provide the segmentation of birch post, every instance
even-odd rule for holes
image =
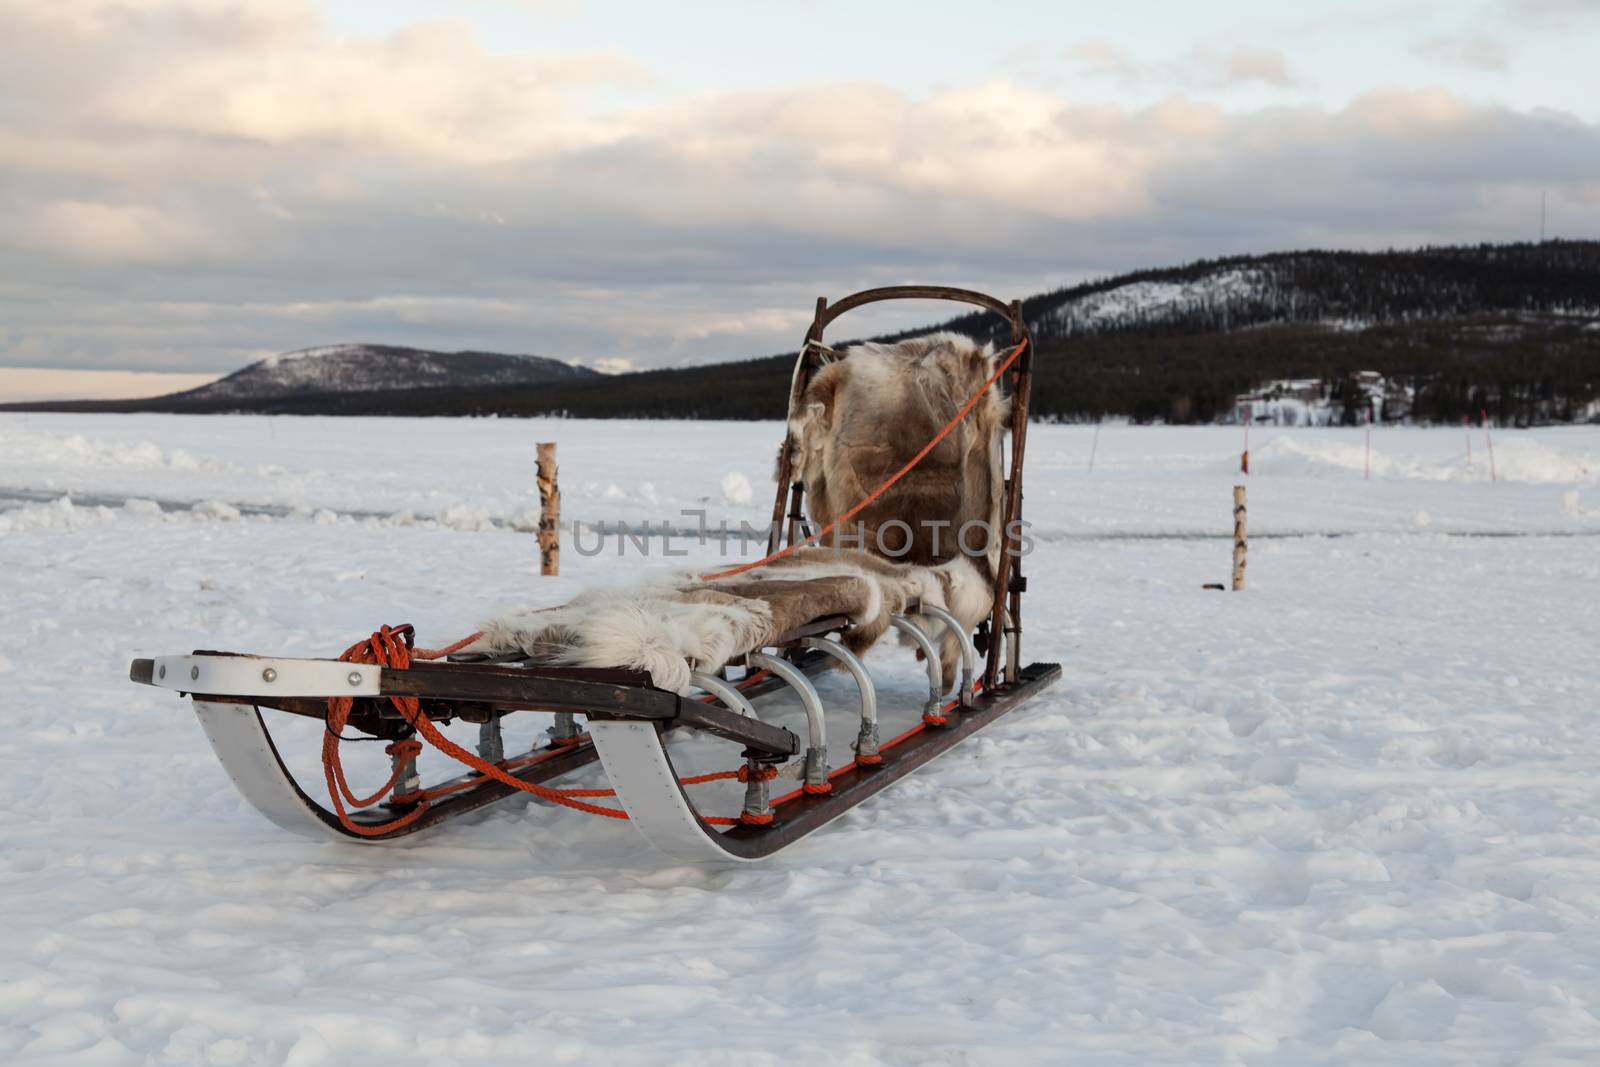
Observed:
[[[1244,590],[1246,582],[1245,575],[1247,559],[1247,524],[1246,491],[1245,486],[1239,485],[1233,488],[1234,512],[1234,538],[1232,584],[1233,591]]]
[[[1365,451],[1364,472],[1364,480],[1370,480],[1371,435],[1372,416],[1370,406],[1366,413]]]
[[[541,509],[538,533],[541,575],[556,576],[559,572],[560,493],[557,478],[556,443],[538,443],[537,450],[537,485],[540,497]]]
[[[1481,416],[1482,424],[1485,431],[1486,443],[1492,482],[1497,481],[1497,474],[1490,425],[1487,418],[1486,410],[1481,410]]]

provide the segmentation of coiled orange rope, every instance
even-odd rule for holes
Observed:
[[[344,829],[361,836],[381,836],[407,826],[422,816],[435,799],[471,788],[491,779],[551,802],[596,815],[625,820],[629,815],[618,809],[586,803],[583,798],[615,797],[614,789],[555,789],[524,781],[508,772],[559,755],[562,749],[496,765],[450,741],[424,713],[417,697],[391,695],[388,699],[420,736],[435,748],[479,773],[476,777],[449,785],[393,796],[397,803],[414,803],[412,810],[384,824],[366,825],[353,821],[345,806],[364,807],[380,800],[397,785],[407,761],[416,758],[424,746],[413,738],[392,743],[384,750],[395,759],[395,768],[386,784],[368,798],[356,797],[346,781],[338,742],[355,703],[352,697],[329,698],[322,753],[324,774],[335,813]],[[413,659],[437,659],[471,642],[476,634],[439,651],[412,648],[410,627],[394,628],[386,625],[366,639],[351,646],[339,658],[343,662],[378,664],[399,669],[408,668]],[[746,767],[678,779],[683,786],[729,779],[748,780]],[[740,683],[748,686],[760,680],[767,672],[758,672]],[[706,821],[725,824],[737,821],[712,818]],[[580,743],[587,738],[573,738],[568,744]]]

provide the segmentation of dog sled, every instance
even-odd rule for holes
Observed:
[[[608,644],[583,641],[582,623],[535,611],[532,626],[489,628],[437,652],[418,648],[411,626],[384,627],[335,659],[290,658],[212,651],[133,661],[131,680],[186,694],[217,757],[247,801],[278,827],[309,837],[372,843],[403,841],[510,796],[526,795],[595,815],[631,821],[651,845],[689,862],[753,861],[787,847],[960,743],[1059,680],[1059,664],[1023,662],[1022,487],[1033,345],[1019,305],[960,288],[904,286],[867,290],[831,304],[821,298],[795,365],[766,558],[703,576],[695,587],[651,592],[679,616],[730,621],[737,638],[698,646],[678,663],[594,661]],[[962,348],[941,334],[915,349],[867,345],[836,352],[824,343],[825,330],[842,314],[871,302],[932,298],[975,305],[1005,318],[1011,333],[1007,350]],[[878,447],[883,412],[851,409],[847,397],[883,392],[885,360],[919,374],[948,356],[935,403],[915,415],[944,423],[910,459]],[[885,740],[878,720],[878,691],[860,653],[882,633],[891,633],[922,662],[928,685],[914,724]],[[324,804],[293,776],[268,726],[268,711],[321,722]],[[850,757],[831,761],[827,711],[814,679],[837,669],[856,692]],[[340,745],[357,737],[384,742],[391,774],[379,790],[361,797],[344,776]],[[939,527],[985,519],[990,539],[975,562],[934,537],[931,548],[901,516],[930,512],[944,515]],[[738,747],[737,767],[684,777],[673,764],[673,739],[689,733]],[[503,723],[519,712],[555,713],[555,726],[528,750],[507,754]],[[884,531],[898,524],[910,562],[878,560],[868,548],[840,548],[853,518],[867,524],[882,555]],[[738,814],[703,814],[690,787],[725,778],[744,785]],[[425,745],[462,764],[462,774],[424,786],[417,771]],[[560,780],[598,761],[608,788],[563,787]],[[762,714],[779,695],[804,713],[791,729]],[[470,749],[439,729],[447,723],[477,724],[477,743]],[[594,607],[577,604],[572,620],[596,616]],[[550,648],[561,640],[581,645],[582,654]],[[851,387],[852,358],[867,381]],[[894,433],[913,432],[903,417]]]

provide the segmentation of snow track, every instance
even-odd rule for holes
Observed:
[[[1089,428],[1038,427],[1028,502],[1034,521],[1071,538],[1041,538],[1030,560],[1029,653],[1064,662],[1065,679],[1041,699],[771,862],[720,872],[671,865],[622,825],[515,799],[411,848],[316,845],[283,833],[247,807],[221,772],[184,701],[125,681],[130,657],[208,646],[307,656],[337,651],[381,621],[414,621],[426,643],[457,636],[499,605],[558,602],[581,584],[714,559],[563,555],[566,577],[540,581],[531,536],[500,528],[336,517],[337,521],[33,501],[0,512],[0,884],[9,947],[0,956],[0,1061],[9,1064],[411,1064],[560,1062],[742,1064],[1589,1064],[1600,1046],[1599,669],[1600,557],[1588,535],[1600,528],[1594,479],[1499,482],[1260,468],[1250,481],[1253,529],[1343,529],[1345,537],[1263,539],[1252,551],[1247,595],[1201,591],[1228,574],[1227,547],[1188,535],[1225,530],[1232,432],[1105,429],[1096,474],[1083,472]],[[672,518],[680,506],[745,515],[716,488],[729,470],[763,486],[777,428],[723,425],[677,445],[659,424],[414,423],[416,465],[397,472],[363,420],[280,420],[276,453],[257,419],[0,418],[0,483],[42,494],[71,489],[115,499],[244,501],[377,514],[452,504],[503,520],[531,498],[532,441],[560,440],[568,513],[597,521]],[[870,656],[892,736],[921,684],[903,652]],[[1450,462],[1460,431],[1396,431],[1389,448],[1417,469]],[[1600,453],[1600,431],[1579,428],[1529,436],[1564,464]],[[317,791],[316,723],[281,723],[295,774]],[[699,741],[672,750],[686,773],[731,767],[725,748]],[[197,457],[193,467],[114,459],[140,442]],[[737,810],[740,787],[723,782],[694,793],[708,813]],[[348,761],[356,787],[377,778],[381,755],[357,744]],[[92,458],[48,457],[48,444],[77,436]],[[1325,431],[1296,435],[1312,450],[1346,443]],[[549,721],[530,715],[507,744],[530,738]],[[849,679],[831,679],[838,706],[852,708]],[[1441,529],[1540,535],[1441,537]]]

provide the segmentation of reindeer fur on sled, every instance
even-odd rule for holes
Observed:
[[[620,587],[589,589],[559,608],[510,612],[483,623],[481,637],[466,651],[519,652],[547,664],[643,669],[657,686],[682,693],[689,691],[691,670],[714,673],[733,658],[771,644],[780,635],[820,617],[845,614],[853,624],[843,637],[850,648],[863,652],[890,627],[890,616],[920,602],[944,607],[964,620],[984,617],[990,604],[986,584],[969,561],[959,558],[937,568],[891,563],[863,552],[815,546],[731,578],[703,583],[688,573]],[[922,626],[933,635],[941,631],[937,620],[923,619]]]
[[[805,488],[811,520],[824,527],[844,515],[913,458],[987,381],[995,368],[995,347],[952,332],[938,332],[890,344],[861,343],[815,373],[793,410],[789,425],[792,469]],[[822,543],[859,546],[899,562],[933,567],[970,558],[984,589],[966,611],[950,609],[971,629],[988,616],[1003,538],[1003,488],[1001,438],[1010,418],[1010,404],[997,387],[988,389],[964,420],[919,463],[863,511],[822,539]],[[945,634],[940,653],[949,686],[959,650],[954,636]]]
[[[511,612],[482,624],[482,636],[467,651],[519,652],[545,663],[645,670],[657,686],[687,693],[691,671],[711,672],[813,619],[846,614],[853,624],[843,636],[851,650],[862,652],[888,631],[891,616],[919,602],[946,608],[970,631],[989,615],[1001,542],[1003,480],[998,442],[1009,415],[1009,403],[991,388],[968,415],[923,461],[851,522],[819,543],[733,577],[705,583],[686,573],[620,587],[589,589],[561,607]],[[812,521],[825,526],[869,495],[929,442],[994,372],[994,350],[960,334],[937,333],[897,343],[857,345],[815,375],[795,409],[790,428],[795,473],[806,485]],[[923,615],[916,623],[939,643],[945,688],[952,686],[959,662],[959,640],[938,621]]]

